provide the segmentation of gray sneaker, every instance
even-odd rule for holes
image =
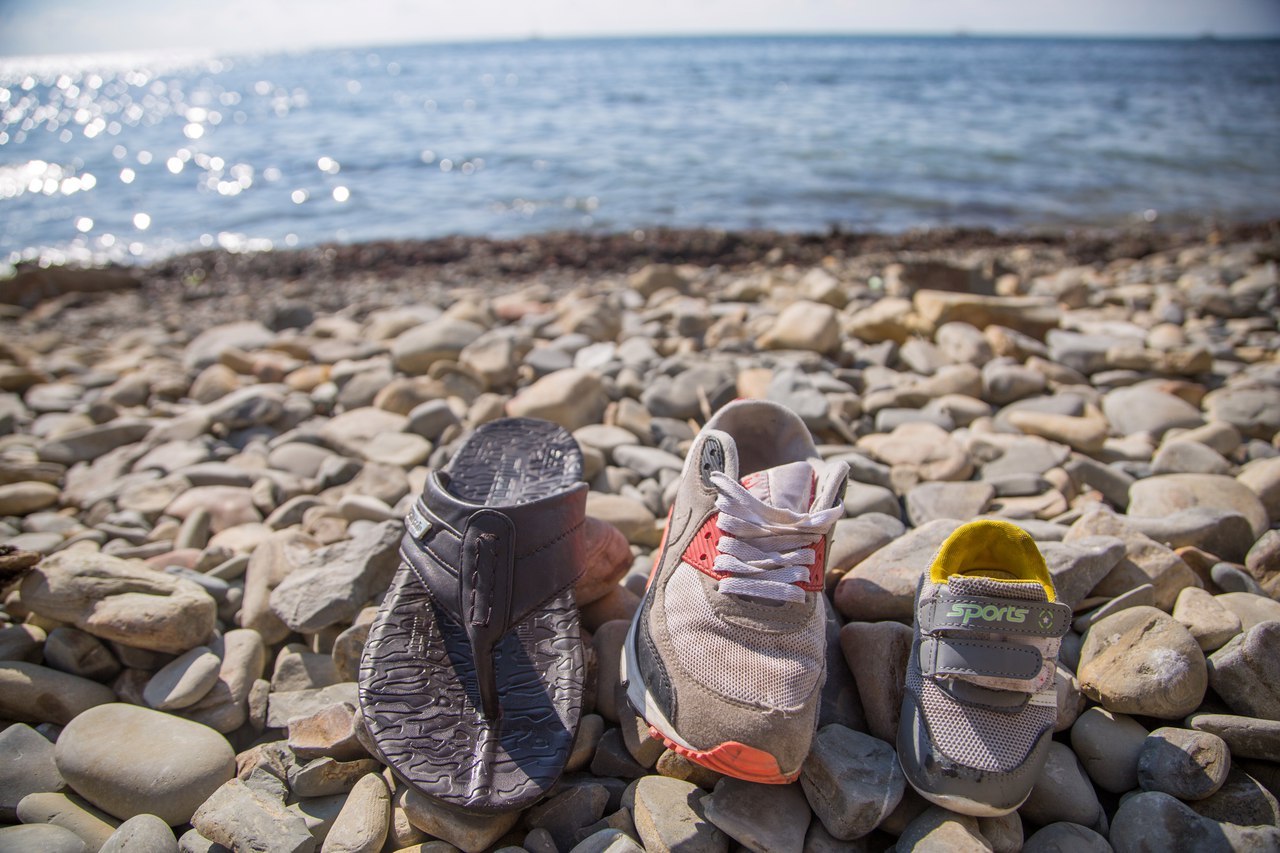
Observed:
[[[899,758],[908,781],[925,798],[952,811],[975,816],[999,816],[1015,810],[1027,798],[1043,766],[1057,716],[1055,677],[1060,639],[1070,627],[1071,610],[1058,602],[1045,562],[1033,540],[1017,526],[1004,521],[980,520],[959,527],[943,544],[917,589],[914,639],[908,670],[897,743]]]
[[[695,762],[725,774],[757,783],[793,782],[812,744],[825,674],[825,557],[832,528],[840,516],[847,465],[822,461],[803,422],[786,408],[763,401],[740,401],[722,408],[705,426],[691,447],[644,601],[635,616],[623,650],[622,675],[631,704],[669,748]]]

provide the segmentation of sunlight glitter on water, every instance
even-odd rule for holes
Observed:
[[[322,241],[478,234],[502,237],[575,228],[629,232],[654,226],[822,230],[831,225],[884,231],[931,225],[991,226],[1099,224],[1184,223],[1280,213],[1280,129],[1280,49],[1276,44],[1000,39],[876,39],[834,38],[670,39],[422,46],[225,57],[195,54],[0,59],[0,261],[77,256],[143,260],[194,246],[313,245]],[[151,219],[143,231],[132,220],[143,210]]]
[[[78,192],[92,190],[97,184],[97,177],[88,172],[77,174],[75,166],[65,166],[40,160],[34,160],[24,163],[0,167],[0,199],[14,198],[29,192],[49,196],[61,195],[68,196]]]
[[[150,231],[155,223],[149,213],[128,214],[123,189],[128,188],[134,199],[152,197],[171,180],[185,181],[188,170],[196,169],[195,181],[186,185],[228,199],[253,188],[257,169],[249,162],[235,162],[228,170],[210,135],[227,118],[222,111],[244,104],[245,94],[218,81],[236,62],[202,53],[169,54],[28,58],[0,61],[0,143],[7,143],[5,155],[16,146],[35,148],[47,156],[6,163],[0,158],[0,202],[30,195],[85,198],[76,209],[67,210],[62,249],[4,246],[10,264],[32,257],[54,262],[67,259],[120,259],[182,246],[171,232],[125,243],[103,229]],[[282,90],[263,82],[255,88],[276,115],[307,103],[305,89]],[[241,235],[219,241],[227,248],[263,247],[261,239]],[[114,175],[116,188],[92,193],[100,184],[88,164]],[[263,172],[267,181],[281,180],[285,172],[273,164]],[[123,135],[125,140],[102,148],[96,140]],[[231,114],[232,122],[243,124],[247,117],[239,110]],[[93,240],[84,237],[96,228],[102,232]],[[65,150],[65,159],[46,155]]]

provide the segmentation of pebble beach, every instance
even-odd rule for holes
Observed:
[[[251,254],[207,251],[105,270],[23,267],[0,287],[0,851],[233,851],[595,853],[833,853],[837,851],[1270,851],[1280,846],[1280,513],[1280,222],[1196,229],[1003,233],[944,229],[895,235],[690,231],[363,243]],[[486,817],[455,812],[407,787],[369,753],[355,697],[359,652],[398,559],[404,517],[426,479],[476,426],[507,415],[546,418],[573,432],[586,459],[589,565],[576,587],[589,666],[581,727],[564,777],[542,801],[520,813]],[[798,783],[773,787],[722,777],[669,751],[630,710],[618,680],[618,652],[650,571],[685,454],[701,423],[733,398],[770,398],[802,416],[825,457],[847,461],[851,479],[827,561],[828,669],[819,731]],[[1074,618],[1057,667],[1058,722],[1047,765],[1025,805],[1004,818],[969,818],[927,803],[906,784],[894,750],[916,584],[941,542],[965,520],[1010,519],[1034,537]]]

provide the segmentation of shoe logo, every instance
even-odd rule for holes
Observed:
[[[416,539],[421,539],[424,534],[431,528],[431,523],[421,515],[417,507],[415,505],[405,519],[405,523],[412,536]]]
[[[953,603],[946,617],[956,619],[960,619],[962,626],[966,626],[975,618],[987,623],[996,622],[1024,623],[1029,609],[1006,605],[986,605],[963,603]]]
[[[1047,630],[1052,626],[1054,619],[1053,614],[1046,610],[1047,611],[1041,611],[1038,621],[1041,628]]]
[[[723,471],[725,463],[725,452],[719,441],[713,438],[708,438],[704,441],[701,453],[700,465],[702,482],[709,488],[711,487],[710,474],[716,471]]]

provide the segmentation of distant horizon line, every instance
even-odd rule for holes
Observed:
[[[1209,30],[1196,34],[1158,34],[1061,32],[1007,32],[958,29],[951,31],[914,32],[910,31],[749,31],[608,33],[584,34],[530,32],[524,35],[477,36],[452,36],[444,38],[356,42],[320,41],[310,44],[286,46],[191,46],[119,48],[59,53],[0,53],[0,66],[26,59],[48,60],[89,56],[108,58],[117,55],[162,55],[185,54],[249,55],[349,49],[354,50],[397,47],[518,44],[548,42],[768,39],[846,39],[993,40],[1191,42],[1257,42],[1280,41],[1280,32],[1264,34],[1217,33]]]
[[[827,32],[805,31],[786,31],[658,32],[578,34],[541,34],[534,32],[524,36],[515,36],[435,39],[397,42],[379,42],[380,46],[396,45],[435,44],[504,43],[530,41],[588,41],[686,39],[721,39],[782,38],[815,39],[827,38],[918,39],[1069,40],[1125,41],[1129,40],[1152,41],[1280,41],[1280,31],[1268,35],[1220,34],[1210,31],[1195,34],[1175,35],[1110,34],[1029,32],[996,32],[959,29],[950,31],[833,31]],[[326,47],[358,46],[335,43]]]

